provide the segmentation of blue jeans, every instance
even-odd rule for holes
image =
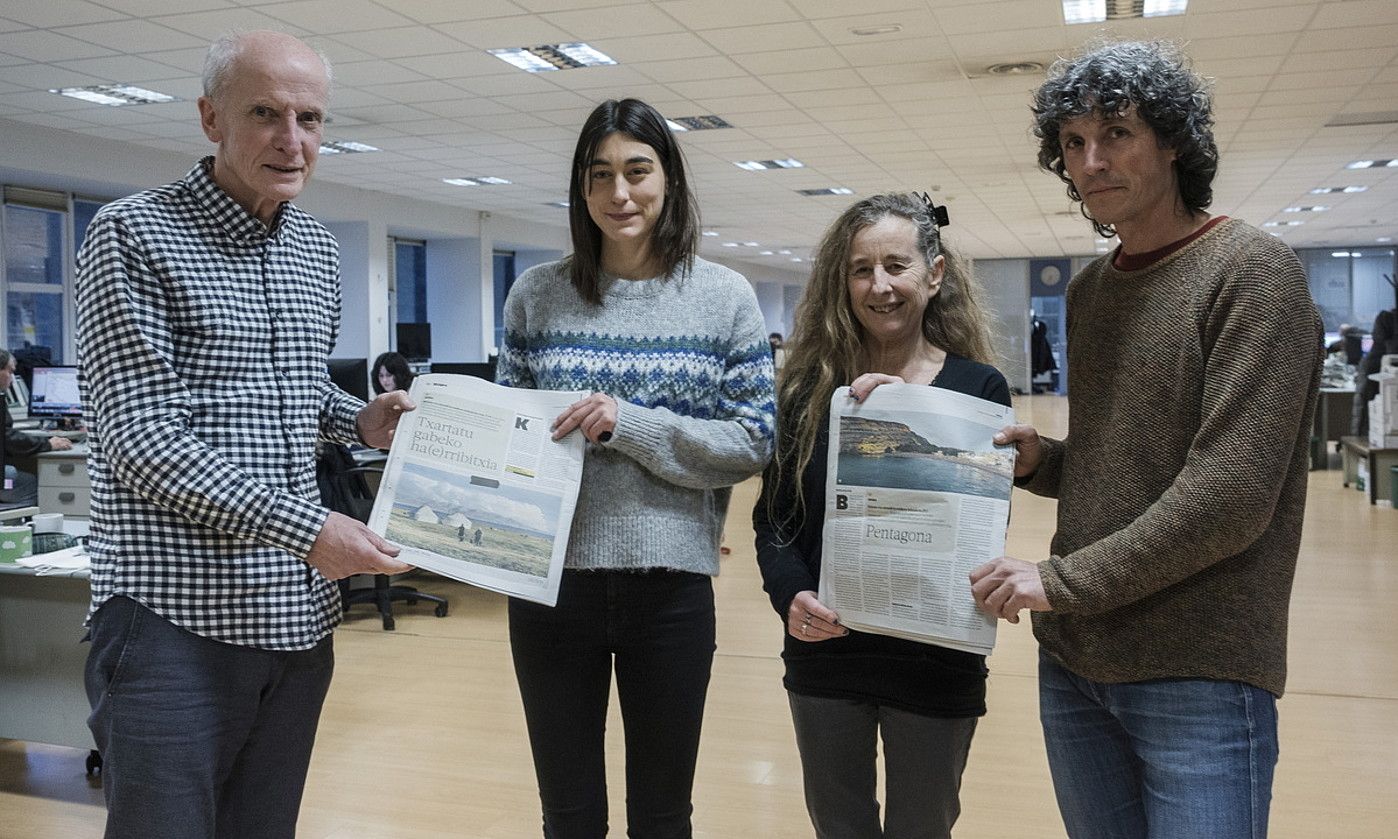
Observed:
[[[1039,673],[1041,719],[1056,796],[1069,836],[1075,839],[1262,839],[1266,836],[1273,775],[1278,756],[1276,697],[1263,690],[1241,682],[1197,679],[1166,679],[1120,684],[1103,684],[1076,676],[1041,651]]]
[[[189,633],[127,597],[113,597],[92,618],[85,685],[93,710],[88,722],[103,758],[103,785],[108,808],[107,839],[292,839],[320,712],[333,672],[333,648],[329,636],[307,651],[281,652],[225,644]]]
[[[548,839],[601,839],[608,831],[608,805],[604,753],[604,736],[613,666],[625,737],[627,833],[633,839],[688,839],[691,835],[691,796],[705,699],[715,647],[715,625],[712,583],[708,576],[684,572],[564,571],[556,608],[514,599],[509,602],[509,627],[513,659],[523,703],[543,811],[543,835]]]

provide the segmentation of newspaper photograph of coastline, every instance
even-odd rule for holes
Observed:
[[[949,442],[946,446],[933,444],[906,423],[858,416],[840,416],[837,480],[839,485],[971,494],[1007,501],[1012,487],[1013,457],[1009,450],[995,448],[985,425],[946,415],[936,415],[937,438]]]

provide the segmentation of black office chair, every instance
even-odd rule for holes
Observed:
[[[327,508],[367,523],[373,508],[375,493],[384,468],[380,465],[358,465],[346,447],[335,445],[327,445],[317,464],[317,478],[323,502]],[[374,574],[374,588],[350,589],[350,578],[339,580],[339,588],[345,610],[358,603],[374,603],[380,613],[384,630],[395,630],[392,602],[399,601],[411,606],[422,600],[435,603],[434,613],[438,618],[447,616],[449,605],[446,598],[422,592],[411,586],[393,585],[388,574]]]

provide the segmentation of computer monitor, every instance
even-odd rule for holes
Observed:
[[[397,351],[409,361],[426,361],[432,356],[431,333],[431,323],[421,323],[397,323],[396,328],[396,337]]]
[[[488,381],[494,382],[496,365],[494,359],[486,362],[433,362],[430,366],[430,373],[452,374],[473,376]]]
[[[34,367],[30,389],[29,414],[31,418],[67,418],[82,417],[82,408],[78,384],[78,368],[74,366]]]
[[[366,358],[344,359],[331,358],[327,363],[329,376],[332,382],[347,393],[367,402],[370,398],[368,376],[368,363]]]

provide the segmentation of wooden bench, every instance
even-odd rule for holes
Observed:
[[[1368,472],[1367,488],[1371,505],[1381,500],[1388,501],[1394,497],[1395,488],[1392,484],[1391,475],[1391,467],[1398,465],[1398,448],[1374,449],[1370,448],[1367,437],[1345,436],[1340,439],[1344,481],[1345,488],[1357,480],[1359,463],[1366,460]]]

